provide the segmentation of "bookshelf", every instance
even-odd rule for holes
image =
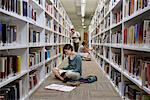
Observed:
[[[95,49],[92,53],[93,57],[95,57],[97,63],[107,77],[111,82],[115,88],[122,98],[129,99],[140,99],[144,100],[146,99],[150,99],[150,64],[150,16],[150,1],[148,0],[100,0],[100,1],[93,17],[91,21],[91,23],[89,27],[89,32],[91,36],[89,39],[90,39],[90,45]]]
[[[24,100],[28,100],[30,96],[42,83],[51,73],[51,69],[54,67],[58,67],[62,62],[65,58],[62,51],[64,45],[71,42],[70,33],[70,26],[72,26],[71,21],[62,5],[61,0],[0,0],[0,86],[1,90],[0,91],[0,95],[1,99],[5,99]]]

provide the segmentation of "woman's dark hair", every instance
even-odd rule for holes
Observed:
[[[65,51],[64,50],[70,50],[70,48],[72,52],[73,50],[73,46],[70,44],[65,44],[64,48],[63,46],[63,52],[65,55]]]
[[[71,31],[75,29],[73,28],[72,28]]]

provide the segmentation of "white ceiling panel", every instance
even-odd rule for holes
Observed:
[[[65,9],[73,24],[77,31],[78,30],[82,30],[78,28],[83,28],[81,22],[81,5],[80,7],[81,0],[61,0],[62,3]],[[87,27],[87,29],[89,25],[92,17],[98,4],[98,1],[100,0],[86,0],[86,4],[85,15],[85,24]]]

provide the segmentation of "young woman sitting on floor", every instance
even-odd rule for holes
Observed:
[[[70,44],[66,44],[63,48],[63,54],[64,52],[67,56],[68,54],[68,66],[61,69],[59,68],[53,68],[52,71],[57,78],[64,82],[67,82],[68,79],[75,80],[77,80],[81,78],[82,72],[82,60],[81,56],[74,51],[73,50],[73,46]]]

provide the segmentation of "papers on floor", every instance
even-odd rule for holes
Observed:
[[[76,88],[76,87],[69,86],[57,84],[50,84],[52,85],[45,86],[45,90],[46,89],[59,90],[60,91],[69,92]]]

